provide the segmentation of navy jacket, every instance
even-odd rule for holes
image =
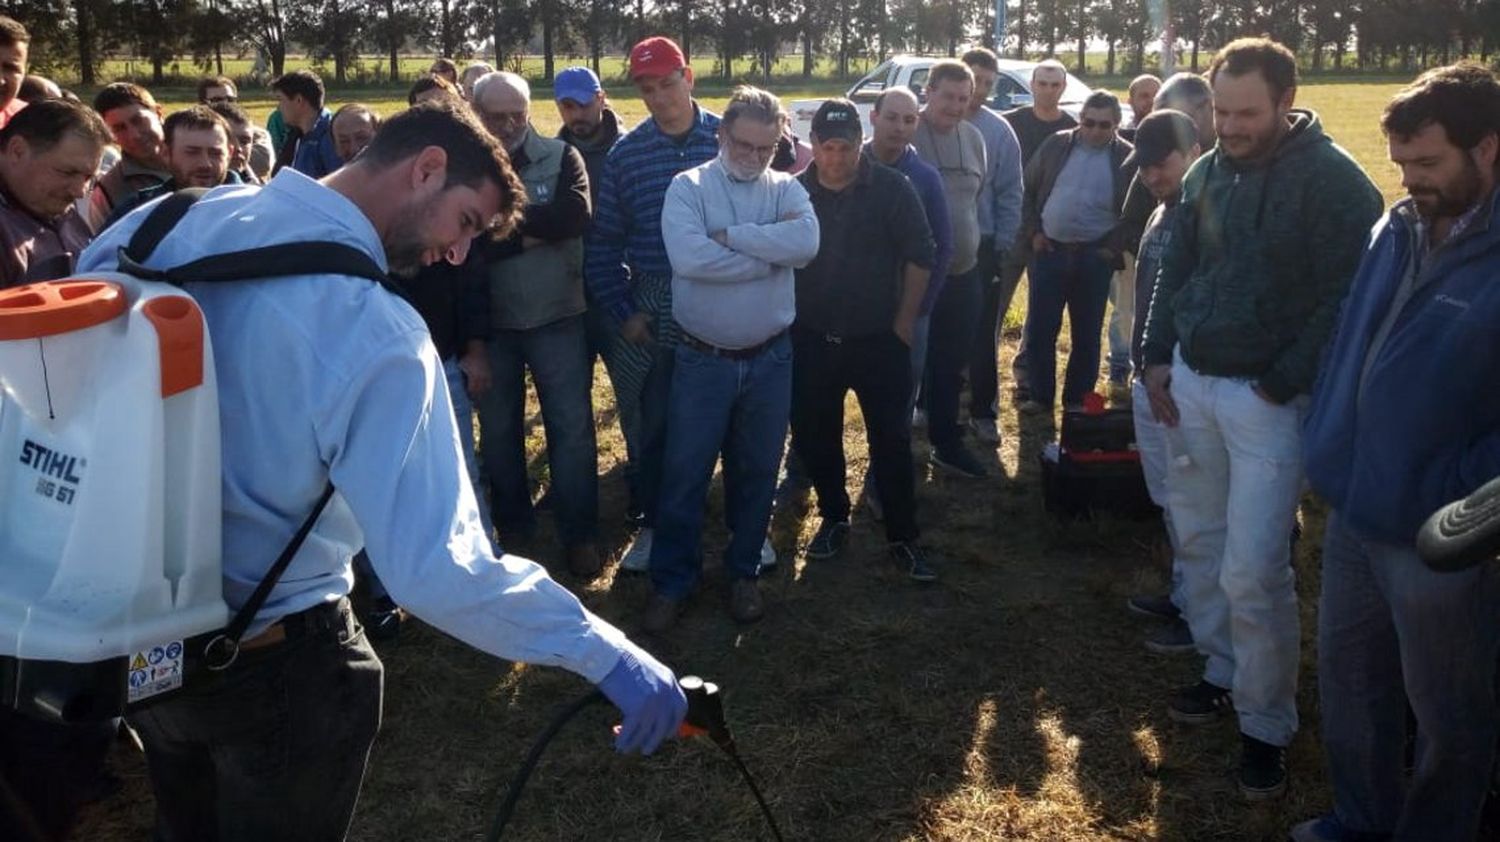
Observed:
[[[1473,491],[1500,473],[1500,283],[1500,220],[1497,216],[1497,191],[1468,228],[1424,258],[1418,288],[1405,305],[1372,362],[1362,390],[1360,382],[1368,350],[1392,304],[1414,246],[1415,212],[1409,200],[1397,204],[1377,227],[1353,283],[1316,386],[1304,437],[1307,476],[1313,487],[1359,533],[1374,540],[1410,546],[1420,525],[1434,510]]]

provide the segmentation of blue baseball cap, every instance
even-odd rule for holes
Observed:
[[[566,68],[556,75],[554,82],[554,96],[557,101],[568,99],[582,105],[592,102],[602,88],[596,75],[588,67],[578,66]]]

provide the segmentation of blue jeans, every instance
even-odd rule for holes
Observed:
[[[592,371],[587,353],[584,317],[580,314],[529,330],[499,330],[488,344],[494,385],[479,401],[483,440],[482,454],[490,484],[492,515],[499,530],[529,531],[535,522],[525,449],[526,372],[529,368],[537,390],[546,437],[551,486],[559,535],[566,546],[589,542],[596,538],[598,514],[597,459],[591,399]]]
[[[1336,512],[1330,514],[1325,532],[1318,634],[1318,672],[1323,741],[1328,760],[1337,818],[1348,829],[1369,833],[1392,833],[1395,839],[1441,842],[1475,839],[1491,775],[1497,732],[1496,668],[1500,653],[1500,567],[1491,562],[1457,573],[1434,573],[1420,562],[1413,548],[1368,541],[1348,529]],[[1402,770],[1408,703],[1417,721],[1416,768],[1408,780]]]
[[[486,536],[493,542],[494,535],[490,512],[481,491],[474,439],[474,406],[467,389],[466,378],[459,366],[459,358],[455,356],[443,361],[461,447],[470,481],[474,489],[480,517]]]
[[[1123,383],[1131,371],[1130,352],[1135,320],[1136,268],[1135,258],[1127,253],[1124,257],[1125,267],[1113,273],[1109,294],[1110,312],[1107,332],[1110,379]],[[1154,284],[1154,278],[1146,281]]]
[[[1063,391],[1064,406],[1079,404],[1094,388],[1098,377],[1101,352],[1100,338],[1113,270],[1109,262],[1092,246],[1053,243],[1051,250],[1036,254],[1027,268],[1030,281],[1025,343],[1029,352],[1027,370],[1031,399],[1049,408],[1054,405],[1056,394],[1056,343],[1065,309],[1071,325],[1071,347]]]
[[[659,594],[680,600],[695,588],[701,575],[700,543],[707,491],[717,459],[722,451],[726,521],[734,531],[724,562],[731,579],[757,578],[761,547],[769,524],[781,455],[790,415],[792,383],[792,343],[785,334],[752,358],[737,360],[708,353],[685,344],[676,346],[659,501],[650,563],[653,586]]]

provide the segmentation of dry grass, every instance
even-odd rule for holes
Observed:
[[[797,552],[816,527],[816,516],[801,510],[778,515],[772,532],[783,563],[765,582],[769,611],[761,624],[737,628],[725,614],[717,558],[725,538],[716,485],[707,517],[708,583],[675,633],[648,646],[681,672],[709,676],[725,687],[731,725],[789,840],[1253,840],[1281,838],[1289,823],[1327,808],[1311,647],[1321,518],[1307,505],[1308,536],[1297,553],[1305,650],[1299,704],[1304,725],[1289,753],[1293,788],[1285,801],[1247,807],[1232,782],[1238,742],[1232,723],[1190,730],[1168,722],[1164,704],[1170,689],[1198,678],[1199,659],[1152,657],[1139,644],[1146,628],[1123,610],[1127,594],[1164,586],[1166,564],[1154,523],[1057,523],[1042,515],[1034,458],[1051,429],[1005,407],[996,478],[977,483],[918,473],[921,520],[927,540],[943,561],[941,584],[914,588],[884,562],[882,532],[857,516],[850,549],[838,560],[809,564]],[[385,725],[375,749],[351,838],[371,842],[478,838],[529,743],[562,704],[588,688],[568,673],[504,664],[412,622],[398,644],[381,652],[387,667]],[[754,804],[729,765],[704,741],[676,744],[647,760],[618,757],[607,749],[611,712],[595,707],[562,734],[532,780],[508,838],[520,840],[748,840],[769,838]],[[1391,85],[1309,86],[1303,98],[1323,113],[1334,135],[1361,158],[1391,197],[1395,188],[1374,121]],[[127,779],[126,793],[92,812],[79,839],[136,839],[148,836],[151,806],[141,760],[123,751],[114,761]],[[604,537],[613,556],[623,547],[622,441],[611,422],[600,429]],[[649,586],[639,577],[607,576],[580,593],[592,609],[632,631]],[[846,440],[852,486],[866,467],[862,429],[852,400]],[[596,380],[597,406],[611,405],[602,370]],[[544,562],[555,562],[546,531],[536,545]],[[1014,335],[1003,350],[1002,371],[1008,373]],[[924,466],[928,448],[918,435],[917,458]]]

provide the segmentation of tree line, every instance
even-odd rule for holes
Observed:
[[[380,54],[391,79],[399,79],[399,55],[416,50],[459,58],[484,58],[499,67],[518,66],[521,56],[541,56],[544,78],[551,79],[560,56],[586,55],[597,72],[604,55],[618,54],[647,33],[674,36],[705,73],[705,57],[726,80],[745,73],[770,76],[782,55],[800,52],[802,75],[812,76],[819,56],[831,60],[839,75],[848,75],[852,61],[900,52],[948,53],[975,42],[994,47],[994,5],[984,0],[221,0],[0,0],[0,11],[22,21],[33,34],[33,64],[41,71],[71,70],[85,86],[97,84],[102,62],[114,55],[131,55],[149,64],[153,83],[162,83],[169,66],[188,59],[204,72],[223,72],[224,57],[259,55],[268,74],[282,73],[288,55],[300,51],[332,69],[334,83],[345,83],[363,55]],[[1243,34],[1268,34],[1295,48],[1312,68],[1413,68],[1463,55],[1488,59],[1500,37],[1500,2],[1485,0],[1017,0],[1008,7],[1003,53],[1010,55],[1058,54],[1082,66],[1087,52],[1103,44],[1107,74],[1140,72],[1152,65],[1148,49],[1166,30],[1174,36],[1179,65],[1196,69],[1216,47]]]

